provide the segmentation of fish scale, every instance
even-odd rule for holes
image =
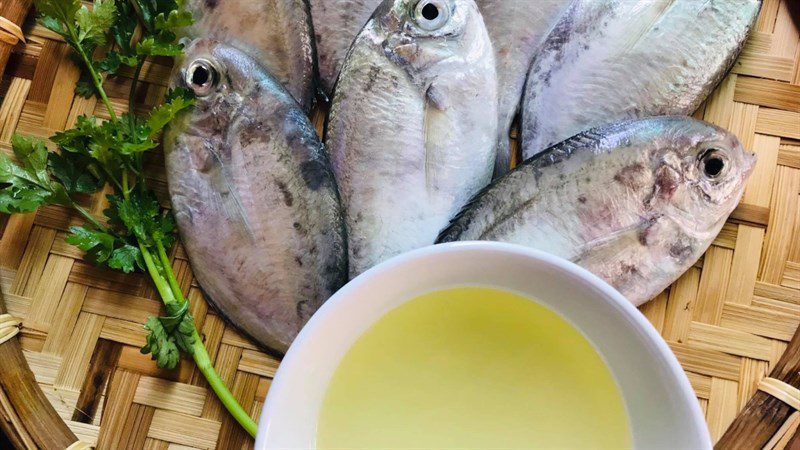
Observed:
[[[604,279],[637,305],[649,300],[672,283],[699,258],[711,243],[741,198],[746,180],[755,162],[755,156],[744,150],[735,136],[710,124],[685,117],[660,117],[620,123],[587,131],[558,144],[528,160],[475,196],[440,234],[438,242],[489,240],[526,245],[575,262]],[[710,178],[702,169],[710,154],[725,158],[726,172],[718,178]]]

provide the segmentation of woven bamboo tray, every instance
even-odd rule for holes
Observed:
[[[641,309],[667,340],[687,372],[716,441],[756,390],[758,382],[784,352],[800,321],[800,33],[787,8],[789,0],[765,0],[762,12],[748,45],[730,75],[696,115],[731,130],[760,158],[740,206],[706,255],[671,288]],[[161,313],[161,305],[146,277],[97,269],[82,260],[80,252],[63,241],[66,229],[80,221],[64,208],[51,206],[29,215],[0,216],[0,280],[9,312],[25,321],[20,340],[35,377],[53,405],[79,438],[103,448],[157,449],[198,448],[238,449],[252,447],[252,441],[230,420],[191,361],[183,361],[176,371],[159,370],[140,350],[146,336],[142,326],[147,316]],[[45,138],[70,126],[81,113],[106,117],[103,106],[72,94],[79,72],[68,57],[70,51],[61,40],[29,19],[23,28],[28,42],[15,48],[0,87],[0,151],[9,152],[13,132]],[[218,372],[253,418],[257,418],[278,364],[210,311],[191,273],[184,251],[178,246],[172,255],[183,290],[189,293],[192,310]],[[149,108],[163,97],[170,61],[158,61],[145,65],[138,103]],[[130,72],[108,82],[112,104],[121,112],[126,108]],[[160,155],[150,161],[151,184],[166,202],[166,186]],[[104,207],[104,195],[84,198],[83,205],[99,217]],[[315,122],[321,124],[323,115],[316,113]]]

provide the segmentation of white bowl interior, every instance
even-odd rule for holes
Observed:
[[[297,338],[280,367],[270,390],[262,415],[255,449],[315,449],[317,421],[329,380],[344,355],[357,338],[379,318],[406,301],[428,292],[450,287],[477,285],[509,290],[537,300],[561,315],[583,332],[607,363],[618,383],[629,415],[635,448],[712,448],[703,416],[686,376],[672,353],[656,331],[636,309],[616,291],[598,278],[577,266],[544,253],[516,246],[493,243],[460,243],[427,248],[398,257],[371,270],[347,285],[321,308]]]

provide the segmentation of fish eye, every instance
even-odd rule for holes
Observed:
[[[727,172],[729,163],[728,159],[725,153],[717,149],[709,149],[702,154],[699,160],[699,164],[701,171],[705,177],[711,180],[716,180],[722,177]]]
[[[450,17],[450,12],[449,3],[443,0],[420,0],[414,9],[413,17],[418,26],[424,30],[429,31],[434,31],[443,27],[448,21]]]
[[[203,96],[207,95],[213,90],[217,83],[218,79],[218,74],[216,70],[213,66],[210,61],[203,59],[199,59],[192,62],[186,71],[185,76],[185,84],[192,89],[197,96]]]

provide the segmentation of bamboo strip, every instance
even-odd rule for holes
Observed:
[[[771,346],[771,340],[756,335],[721,327],[698,322],[693,322],[690,328],[688,344],[692,345],[695,348],[702,348],[719,351],[738,356],[746,357],[754,359],[761,359],[770,352]]]
[[[743,198],[743,202],[754,205],[766,208],[770,207],[770,202],[773,192],[773,187],[776,168],[780,145],[780,138],[766,135],[756,134],[754,138],[753,146],[749,148],[757,154],[758,160],[747,184]]]
[[[739,379],[739,391],[738,396],[737,411],[740,411],[745,406],[747,402],[758,389],[758,384],[763,378],[767,376],[768,370],[768,362],[747,358],[743,358],[742,369]]]
[[[698,291],[698,299],[693,312],[693,320],[718,325],[722,315],[722,308],[726,294],[726,289],[729,283],[730,269],[733,257],[733,251],[712,246],[706,253]]]
[[[677,280],[670,290],[670,297],[667,306],[663,335],[666,340],[681,343],[687,341],[694,307],[696,302],[700,279],[700,270],[692,268]]]
[[[800,318],[789,314],[782,314],[775,311],[770,311],[763,308],[750,307],[742,305],[729,303],[724,305],[722,318],[720,325],[724,327],[778,340],[789,341],[800,323]]]
[[[23,354],[27,363],[37,382],[41,384],[46,384],[50,385],[54,384],[55,379],[62,362],[62,358],[57,355],[48,354],[36,351],[23,350]]]
[[[98,441],[98,448],[124,448],[119,445],[121,440],[126,438],[123,434],[125,423],[131,407],[140,376],[136,373],[124,370],[115,370],[111,376],[106,397]]]
[[[31,297],[37,285],[30,280],[38,280],[43,271],[48,258],[48,251],[55,237],[55,231],[40,227],[34,227],[31,232],[26,251],[16,273],[10,292],[14,294]]]
[[[45,266],[41,277],[35,284],[28,316],[25,321],[27,327],[47,332],[54,319],[59,302],[52,300],[61,298],[66,286],[69,273],[74,260],[55,255],[51,255]]]
[[[63,355],[66,351],[69,339],[73,329],[76,324],[87,290],[86,286],[71,283],[67,283],[60,301],[54,315],[57,320],[49,327],[49,331],[43,348],[43,352],[59,355]]]
[[[264,353],[259,352],[247,349],[244,349],[239,363],[238,370],[245,372],[268,377],[274,377],[279,364],[279,360]]]
[[[734,381],[718,378],[712,378],[708,407],[706,415],[712,440],[717,441],[722,435],[735,418],[738,410],[737,405],[738,383]]]
[[[670,347],[678,359],[685,370],[708,376],[735,381],[738,380],[738,376],[741,369],[741,358],[714,350],[698,349],[686,344],[678,343],[669,343]]]
[[[215,447],[220,431],[220,423],[217,421],[200,418],[162,410],[158,410],[154,413],[147,437],[163,440],[168,442],[203,448],[211,448]]]
[[[770,223],[775,225],[769,228],[765,240],[765,248],[760,276],[761,280],[774,284],[780,284],[782,277],[782,268],[786,261],[792,244],[795,224],[800,206],[797,195],[800,190],[800,170],[778,165],[776,172],[776,176],[774,188],[775,192],[770,210]]]
[[[133,401],[140,404],[194,416],[200,416],[206,399],[206,389],[199,387],[170,381],[152,377],[141,377]]]
[[[104,317],[95,314],[81,313],[69,342],[67,351],[64,356],[63,362],[55,381],[54,386],[63,389],[79,390],[89,369],[89,362],[103,326]]]
[[[768,108],[760,108],[759,115],[756,125],[756,132],[769,135],[796,139],[800,139],[800,113]]]
[[[759,260],[765,232],[760,228],[740,224],[737,235],[737,239],[734,251],[730,276],[725,298],[725,302],[746,304],[750,304],[756,281],[759,267]]]
[[[22,111],[22,107],[28,94],[31,84],[30,80],[19,78],[13,78],[0,106],[0,142],[6,143],[10,143]]]
[[[747,77],[738,77],[735,87],[734,101],[790,111],[800,112],[800,86],[796,86],[789,84],[776,81]]]

